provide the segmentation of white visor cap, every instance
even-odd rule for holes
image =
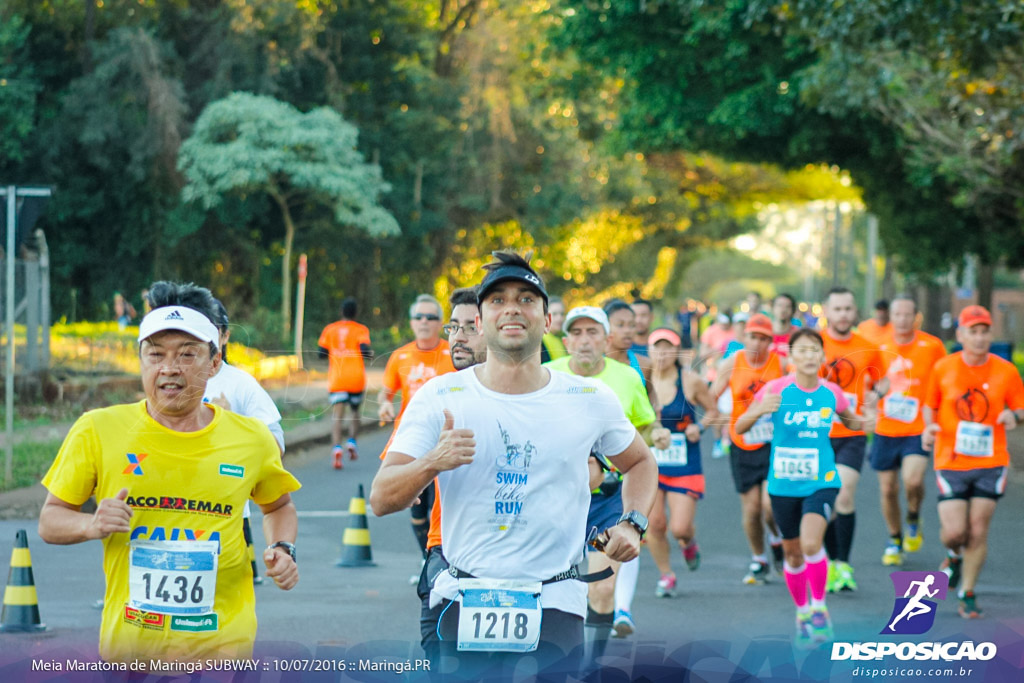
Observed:
[[[138,341],[141,342],[155,334],[163,331],[174,330],[184,332],[197,338],[202,341],[211,343],[219,349],[219,332],[216,326],[203,314],[193,309],[182,306],[164,306],[153,310],[144,317],[139,327]]]

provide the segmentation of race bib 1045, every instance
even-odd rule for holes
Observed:
[[[819,463],[819,449],[812,448],[777,447],[773,455],[773,470],[776,479],[796,481],[813,481],[818,479]]]

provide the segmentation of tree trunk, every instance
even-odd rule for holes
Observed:
[[[995,265],[990,263],[986,263],[979,260],[977,278],[978,304],[992,311],[992,305],[994,286]]]
[[[281,304],[282,324],[282,340],[288,341],[291,330],[291,289],[290,262],[292,254],[295,231],[295,227],[286,199],[278,195],[273,195],[281,210],[286,229],[282,265],[282,300]]]

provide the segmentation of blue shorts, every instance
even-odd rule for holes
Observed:
[[[356,393],[346,392],[329,392],[329,402],[331,406],[341,403],[347,403],[354,408],[358,408],[362,404],[365,392]]]
[[[870,462],[873,469],[877,471],[890,471],[899,469],[903,458],[909,455],[925,456],[925,451],[922,445],[921,435],[901,436],[887,436],[875,434],[870,451]]]
[[[862,470],[863,463],[865,456],[867,439],[866,435],[855,435],[844,437],[832,437],[830,440],[835,456],[836,465],[845,465],[859,472]]]
[[[771,506],[774,517],[783,539],[790,540],[800,538],[800,524],[803,516],[807,514],[819,514],[828,522],[831,518],[835,502],[840,488],[822,488],[808,496],[801,497],[770,495]]]
[[[621,491],[612,495],[592,494],[587,521],[587,532],[595,525],[600,533],[617,524],[623,513],[623,508]]]

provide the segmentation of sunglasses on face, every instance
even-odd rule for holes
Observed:
[[[419,321],[422,320],[432,321],[436,321],[441,320],[439,316],[435,314],[419,314],[411,316],[411,320]]]

